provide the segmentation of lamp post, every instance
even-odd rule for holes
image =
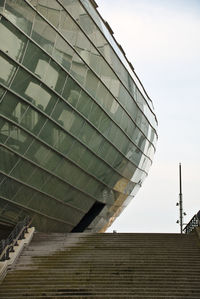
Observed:
[[[179,191],[180,189],[179,196],[179,201],[180,217],[180,231],[182,235],[183,232],[183,208],[182,193],[182,178],[181,167],[181,163],[179,163],[179,189],[180,187]]]
[[[182,176],[181,163],[179,163],[179,202],[175,205],[179,206],[179,220],[176,222],[180,224],[180,232],[182,235],[183,231],[183,224],[184,226],[183,220],[183,216],[187,214],[184,212],[183,211],[183,207],[182,190]]]

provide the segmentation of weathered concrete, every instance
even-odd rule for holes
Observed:
[[[0,288],[0,298],[61,298],[173,298],[200,298],[200,249],[198,239],[195,233],[189,235],[171,234],[77,234],[40,234],[36,233],[30,245],[24,250],[15,267],[7,275]]]

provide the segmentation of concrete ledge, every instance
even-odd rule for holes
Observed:
[[[15,246],[14,248],[14,252],[11,252],[10,255],[10,259],[3,262],[0,262],[0,284],[6,275],[8,270],[12,268],[15,264],[21,253],[24,247],[28,245],[31,242],[35,229],[36,228],[32,227],[28,229],[28,233],[25,234],[25,239],[21,240],[18,240],[18,246]]]

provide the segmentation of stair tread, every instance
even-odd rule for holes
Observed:
[[[200,249],[197,238],[193,235],[168,234],[117,234],[91,234],[87,233],[79,234],[50,234],[36,233],[30,245],[22,253],[14,269],[9,272],[1,285],[0,294],[0,298],[17,298],[21,297],[36,298],[58,298],[62,297],[67,298],[130,298],[173,298],[199,298],[200,288]]]

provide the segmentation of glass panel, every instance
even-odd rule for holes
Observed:
[[[61,163],[58,166],[55,171],[56,174],[67,181],[71,183],[72,181],[73,179],[74,181],[73,174],[74,168],[76,169],[77,167],[69,161],[63,158]]]
[[[58,142],[59,137],[59,133],[60,129],[52,122],[49,120],[48,120],[39,135],[39,137],[42,139],[48,144],[52,146],[56,143]]]
[[[72,137],[66,133],[62,130],[60,130],[59,135],[59,137],[57,141],[54,145],[54,147],[65,155],[69,153],[70,150],[71,152],[71,147],[72,147],[74,142],[75,142],[73,137]]]
[[[134,139],[132,139],[133,134],[136,129],[136,126],[131,119],[130,121],[127,117],[127,122],[126,129],[125,130],[130,138],[134,141]]]
[[[33,9],[23,0],[19,0],[15,1],[11,0],[7,0],[5,8],[6,16],[11,22],[17,26],[23,31],[29,35],[30,35],[32,27],[33,20],[35,13]]]
[[[121,126],[123,130],[123,131],[128,132],[128,130],[129,126],[132,121],[131,119],[130,121],[130,119],[126,112],[125,112],[123,116],[122,123],[121,121]]]
[[[33,30],[31,36],[36,43],[37,43],[44,49],[49,53],[51,54],[53,50],[53,47],[55,42],[56,34],[55,30],[51,28],[49,24],[48,24],[38,15],[36,15],[34,22]]]
[[[72,192],[65,193],[65,202],[66,202],[72,205],[81,209],[86,212],[89,210],[94,203],[94,200],[88,196],[85,195],[85,194],[75,191],[70,191]]]
[[[124,152],[123,150],[126,145],[128,141],[128,139],[120,129],[116,127],[114,127],[112,131],[113,132],[112,141],[118,149],[122,152]],[[125,146],[124,144],[125,142]]]
[[[85,87],[88,92],[93,96],[95,97],[97,90],[98,83],[99,81],[98,79],[91,70],[88,70],[87,73],[85,83]]]
[[[123,116],[123,112],[124,113],[122,108],[117,102],[117,108],[115,112],[114,111],[115,115],[114,113],[114,118],[118,125],[122,124],[121,123],[121,120]]]
[[[0,12],[3,13],[5,2],[5,0],[1,0],[3,1],[0,1]]]
[[[91,139],[90,140],[88,144],[91,149],[96,152],[97,152],[99,148],[102,141],[102,137],[103,138],[100,134],[95,131],[94,132]]]
[[[1,82],[7,86],[9,86],[10,83],[15,73],[16,68],[15,64],[14,64],[7,58],[1,53],[0,54],[0,66],[1,64],[0,71],[0,82]]]
[[[72,16],[77,20],[79,17],[79,15],[83,13],[84,15],[84,11],[83,9],[79,2],[76,0],[61,0],[61,2],[66,9],[68,11],[69,11]]]
[[[106,156],[105,155],[105,160],[111,165],[113,165],[115,160],[118,155],[118,151],[113,147],[110,147],[110,148]]]
[[[74,54],[70,71],[70,73],[79,83],[83,84],[85,80],[86,73],[88,69],[84,62],[83,62],[77,54]]]
[[[7,173],[9,173],[13,168],[15,166],[19,159],[16,154],[13,153],[2,147],[0,149],[0,161],[1,171],[3,171]]]
[[[53,118],[60,124],[68,131],[70,130],[75,120],[75,116],[71,107],[70,107],[63,101],[59,100],[53,112],[52,117]]]
[[[64,86],[65,81],[67,77],[67,74],[53,61],[51,61],[48,67],[44,82],[50,87],[53,89],[54,89],[59,93],[61,94]]]
[[[101,75],[101,79],[108,88],[109,88],[111,84],[112,72],[110,68],[106,63],[104,60],[102,64],[101,68],[102,66]]]
[[[98,154],[98,155],[104,159],[109,151],[111,146],[111,144],[107,141],[105,139],[103,140],[102,141],[99,147]]]
[[[66,180],[67,180],[74,186],[78,188],[80,188],[79,185],[79,178],[82,177],[83,173],[83,171],[79,168],[74,165],[73,166],[71,169],[70,174],[66,175]],[[84,185],[83,190],[86,190],[85,186]],[[87,177],[88,177],[86,173],[83,174]]]
[[[20,187],[20,184],[16,182],[13,180],[6,178],[8,179],[5,179],[1,185],[0,192],[0,196],[2,196],[11,200],[16,194],[18,191]]]
[[[14,121],[18,123],[19,123],[23,115],[27,109],[28,107],[28,105],[18,100],[17,96],[16,96],[9,92],[7,92],[4,97],[0,105],[0,109],[2,114],[8,117]]]
[[[90,140],[91,140],[94,133],[94,129],[87,123],[86,122],[80,133],[80,136],[79,136],[82,141],[87,145],[89,144]]]
[[[45,182],[49,177],[50,175],[41,169],[37,168],[36,167],[35,165],[35,169],[31,174],[31,176],[27,179],[27,183],[39,189],[41,189],[41,188]]]
[[[94,155],[93,153],[86,148],[86,149],[82,154],[80,157],[79,164],[82,168],[86,170],[87,169],[88,169],[90,163]]]
[[[67,40],[68,41],[73,45],[71,46],[75,45],[77,37],[77,33],[79,30],[77,26],[72,19],[65,11],[61,11],[60,26],[60,31]]]
[[[77,106],[77,108],[81,113],[87,117],[89,116],[90,112],[93,102],[93,101],[82,89],[81,93]]]
[[[118,132],[121,130],[113,123],[111,123],[109,134],[109,139],[113,144],[113,142],[115,139],[116,138],[122,142],[120,139],[120,134],[118,139]]]
[[[54,176],[49,175],[48,178],[45,183],[42,187],[42,191],[43,191],[48,194],[49,194],[54,197],[54,196],[59,199],[63,201],[64,195],[62,191],[63,191],[63,188],[66,192],[69,188],[69,187],[67,183],[64,183],[60,180]],[[64,184],[64,188],[63,186]],[[55,187],[56,185],[56,189]]]
[[[1,98],[4,94],[5,93],[5,89],[4,88],[0,86],[0,100]]]
[[[89,119],[95,126],[96,127],[98,128],[101,120],[102,114],[104,114],[104,113],[100,107],[94,102],[93,103],[92,108],[90,112],[88,119],[89,117]]]
[[[77,28],[77,37],[76,42],[74,46],[76,50],[80,55],[85,62],[86,60],[86,63],[89,63],[89,60],[91,48],[92,46],[90,42],[86,37],[80,30],[81,29]],[[95,52],[95,49],[94,50]]]
[[[35,192],[35,191],[25,186],[22,186],[18,192],[17,192],[13,198],[13,201],[18,202],[18,203],[23,205],[24,206],[28,206],[28,204],[30,201],[32,197]]]
[[[37,163],[43,165],[45,165],[45,162],[49,151],[47,147],[42,145],[40,142],[35,140],[32,144],[29,149],[26,153],[25,156]]]
[[[80,94],[81,89],[75,81],[70,77],[68,77],[67,82],[66,82],[62,96],[75,107],[77,105]]]
[[[68,154],[68,157],[76,162],[78,162],[82,157],[86,149],[81,143],[75,140],[72,147],[71,148]]]
[[[19,61],[21,60],[25,47],[27,40],[27,38],[18,31],[14,26],[10,24],[11,23],[3,18],[1,20],[0,26],[1,38],[0,49],[16,60]]]
[[[13,176],[18,179],[24,182],[26,182],[30,176],[34,169],[34,166],[30,163],[24,160],[21,160],[17,165],[12,171],[10,174],[12,176]]]
[[[99,129],[102,133],[103,134],[106,136],[108,136],[109,132],[112,122],[109,118],[105,113],[102,113],[102,115],[100,123]]]
[[[60,15],[61,6],[55,1],[48,2],[44,1],[38,1],[37,10],[52,24],[56,27],[58,27],[59,23]]]
[[[76,136],[79,136],[79,134],[84,124],[85,120],[80,116],[76,113],[74,113],[75,117],[75,120],[72,125],[70,129],[70,132]]]
[[[95,179],[91,178],[90,177],[90,181],[89,179],[86,187],[88,191],[88,193],[89,193],[95,197],[96,195],[96,191],[98,190],[100,183],[98,183]]]
[[[37,97],[35,95],[39,95],[40,85],[39,81],[34,78],[27,72],[22,69],[19,69],[11,86],[12,91],[13,90],[23,97],[27,98],[29,101],[34,103],[35,101],[33,100]]]
[[[100,81],[97,89],[96,98],[101,106],[105,106],[105,104],[104,104],[108,94],[109,93],[105,86],[104,86]]]
[[[91,51],[92,52],[88,53],[89,62],[88,63],[92,70],[100,77],[102,72],[102,66],[104,62],[103,58],[100,55],[95,49],[92,45],[91,50]]]
[[[39,142],[35,140],[33,144],[31,145],[29,149],[26,153],[25,156],[26,156],[31,160],[32,160],[38,164],[45,167],[51,171],[54,171],[61,159],[59,155],[48,149],[47,146],[44,146]]]
[[[22,64],[26,67],[32,72],[36,75],[43,81],[48,67],[50,58],[49,58],[47,54],[46,54],[36,45],[30,41],[29,42],[24,58]],[[30,58],[31,56],[31,60]]]
[[[111,94],[108,93],[106,98],[104,100],[102,104],[103,104],[105,110],[109,113],[111,117],[113,117],[113,113],[111,112],[115,111],[116,102]]]
[[[114,157],[113,157],[114,159],[113,160],[114,164],[113,162],[113,166],[119,173],[123,174],[124,169],[127,167],[128,161],[128,160],[123,157],[121,153],[117,152],[119,153]]]
[[[21,121],[21,125],[32,132],[33,133],[37,135],[41,129],[44,124],[46,120],[46,118],[36,111],[30,107],[29,107],[27,111],[25,113]]]
[[[5,143],[5,142],[7,139],[9,135],[9,126],[8,122],[7,122],[2,118],[0,118],[0,141],[1,143]]]
[[[21,154],[23,154],[26,150],[32,141],[32,137],[19,128],[11,124],[8,124],[8,132],[5,133],[8,135],[9,135],[9,137],[5,144],[9,147],[10,147]]]
[[[27,72],[21,69],[19,69],[13,82],[11,86],[11,90],[12,89],[20,95],[25,98],[36,106],[40,109],[45,111],[46,113],[50,114],[55,104],[56,100],[56,96],[51,92],[43,85],[37,80],[34,78]]]
[[[101,163],[105,164],[101,161],[101,160],[94,155],[93,155],[87,171],[91,174],[98,178],[99,178],[99,175],[98,168]]]
[[[120,85],[119,94],[119,101],[124,108],[126,108],[127,103],[127,99],[129,96],[124,86],[122,85]]]
[[[59,36],[61,35],[57,35],[56,41],[52,56],[54,57],[56,61],[57,61],[68,71],[69,71],[71,66],[73,54],[74,54],[74,50],[70,47],[62,37]]]

